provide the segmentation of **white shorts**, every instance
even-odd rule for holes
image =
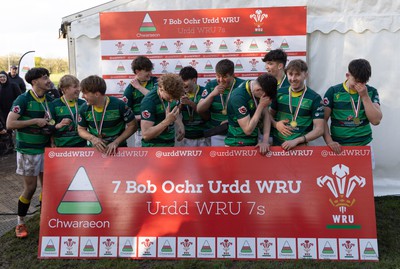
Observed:
[[[127,142],[127,146],[130,147],[142,147],[142,135],[140,130],[138,130],[126,140]]]
[[[142,135],[141,130],[137,130],[134,135],[134,147],[142,147]]]
[[[210,146],[211,144],[211,139],[209,138],[204,138],[192,139],[184,138],[182,142],[182,146],[187,147],[193,147]]]
[[[226,136],[224,135],[213,135],[215,136],[211,136],[211,146],[225,146],[225,142],[224,141]]]
[[[37,176],[42,172],[44,171],[44,154],[39,154],[33,155],[23,154],[19,152],[17,152],[17,166],[16,173],[23,176]]]

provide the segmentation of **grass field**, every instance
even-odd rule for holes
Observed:
[[[219,260],[215,261],[195,260],[180,260],[176,261],[154,260],[103,259],[101,260],[41,260],[37,259],[38,247],[39,223],[39,215],[34,216],[28,223],[31,233],[29,237],[23,240],[15,238],[13,231],[11,231],[0,238],[0,268],[9,269],[37,269],[41,268],[50,269],[63,268],[86,269],[127,268],[184,269],[188,268],[191,269],[201,268],[208,269],[262,269],[274,268],[278,269],[291,268],[324,269],[341,269],[352,268],[373,269],[377,268],[392,269],[400,269],[400,196],[387,196],[385,197],[376,197],[375,199],[378,239],[378,245],[380,257],[380,262],[355,262],[321,261],[304,260],[292,261],[245,261]]]

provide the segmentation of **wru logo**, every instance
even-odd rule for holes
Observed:
[[[327,186],[333,195],[335,197],[329,199],[332,205],[339,208],[339,209],[343,214],[346,210],[346,207],[351,207],[355,203],[355,199],[350,197],[352,193],[356,186],[363,187],[365,186],[366,182],[364,177],[354,175],[348,179],[349,173],[349,167],[342,164],[336,164],[332,169],[332,175],[336,177],[333,178],[326,175],[322,177],[317,177],[317,185],[320,187]]]

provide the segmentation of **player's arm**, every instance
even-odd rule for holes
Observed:
[[[126,140],[133,134],[137,131],[138,127],[138,124],[136,119],[134,117],[134,119],[127,123],[126,122],[125,130],[112,142],[117,144],[117,146],[122,143]]]
[[[138,128],[138,124],[136,119],[134,117],[130,122],[126,123],[125,130],[113,141],[107,145],[105,153],[106,153],[106,155],[116,154],[116,153],[118,146],[131,136],[134,132],[136,132]]]
[[[325,142],[331,149],[331,150],[337,154],[338,154],[341,152],[341,148],[340,144],[332,139],[328,122],[332,112],[332,109],[329,107],[325,106],[324,111],[324,132],[323,137]]]
[[[185,135],[185,128],[182,120],[182,116],[180,113],[179,115],[175,122],[176,130],[175,128],[177,141],[182,141]]]
[[[204,98],[199,100],[199,102],[197,106],[197,113],[199,113],[199,114],[207,112],[211,106],[211,105],[213,101],[214,97],[218,96],[218,95],[223,93],[224,89],[222,86],[218,85]]]
[[[136,78],[134,79],[130,82],[130,84],[144,95],[147,95],[149,92],[149,90],[140,84],[139,80]]]
[[[97,137],[89,132],[88,132],[87,128],[80,125],[78,125],[78,133],[80,137],[88,141],[90,141],[94,148],[96,148],[99,152],[104,153],[105,153],[106,147],[107,146],[106,144],[101,138]]]
[[[271,124],[271,125],[279,131],[282,135],[286,136],[290,136],[292,133],[292,128],[286,124],[290,122],[289,121],[288,119],[277,121],[275,119],[276,112],[274,109],[270,108]]]
[[[314,140],[323,135],[324,133],[325,120],[323,119],[313,119],[313,130],[302,137],[306,139],[305,140],[304,142],[309,142]]]
[[[256,127],[261,117],[263,109],[261,106],[257,106],[257,108],[253,116],[254,117],[250,117],[250,114],[240,119],[238,119],[238,123],[241,128],[246,135],[250,136]]]
[[[179,113],[179,107],[177,106],[176,105],[170,113],[168,107],[166,110],[166,115],[165,119],[158,124],[157,125],[152,121],[147,120],[143,119],[141,120],[141,124],[142,136],[145,141],[148,141],[157,137],[171,124],[175,122],[175,121],[178,117]]]
[[[270,135],[271,127],[272,122],[271,124],[272,117],[268,109],[269,108],[265,108],[263,112],[264,117],[263,118],[263,143],[268,143]]]
[[[6,123],[7,129],[18,129],[25,128],[32,125],[36,125],[40,127],[44,127],[48,122],[46,119],[42,118],[35,118],[27,120],[19,120],[20,116],[22,116],[17,113],[13,112],[9,112]]]
[[[361,100],[364,106],[365,113],[369,121],[372,125],[379,125],[380,122],[383,116],[380,106],[378,103],[373,103],[369,95],[368,94],[365,84],[361,84],[357,83],[355,87],[361,98]]]

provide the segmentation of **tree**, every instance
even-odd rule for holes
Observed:
[[[49,72],[54,74],[63,73],[68,73],[69,69],[68,68],[68,62],[66,59],[58,58],[49,58],[35,57],[35,66],[38,67],[43,67],[49,70]],[[23,54],[11,54],[8,56],[0,56],[0,71],[4,70],[4,71],[8,72],[9,71],[9,67],[13,65],[18,65],[20,58]]]

